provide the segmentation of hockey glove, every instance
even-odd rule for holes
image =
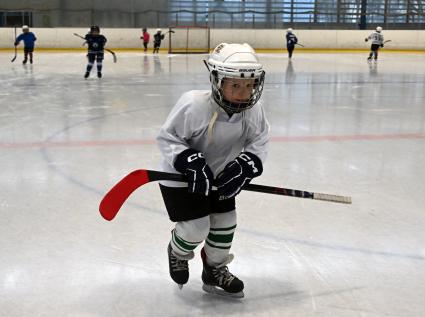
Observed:
[[[365,42],[369,41],[368,40],[368,38],[365,38]]]
[[[186,149],[178,155],[174,163],[175,169],[181,173],[187,176],[188,182],[188,192],[208,196],[211,190],[214,176],[210,168],[207,164],[204,157],[203,153],[197,151],[193,149]]]
[[[384,46],[384,44],[379,45],[381,46],[382,49]]]
[[[248,152],[242,152],[236,159],[227,164],[222,172],[218,176],[215,182],[220,199],[220,200],[227,199],[234,197],[241,191],[243,186],[249,183],[253,178],[261,175],[263,171],[262,162],[255,154]]]

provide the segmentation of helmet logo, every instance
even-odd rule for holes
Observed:
[[[239,69],[239,72],[255,72],[255,69]]]
[[[220,45],[216,47],[215,52],[215,53],[219,54],[217,53],[220,53],[221,49],[225,46],[224,44],[220,44]]]

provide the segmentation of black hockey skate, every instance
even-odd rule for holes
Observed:
[[[86,79],[89,77],[90,73],[91,72],[86,71],[85,75],[84,76],[85,80]]]
[[[230,254],[227,261],[217,266],[210,266],[207,264],[205,251],[202,248],[201,252],[201,256],[203,261],[203,265],[202,280],[204,284],[202,288],[205,292],[229,297],[238,298],[243,298],[244,296],[243,290],[244,286],[243,282],[231,273],[229,271],[227,266],[233,259],[233,255]]]
[[[102,74],[99,70],[97,73],[97,77],[100,78],[102,78]]]
[[[169,271],[171,277],[178,285],[181,290],[183,285],[187,283],[189,278],[189,273],[188,260],[193,259],[195,253],[191,252],[186,256],[177,255],[172,251],[171,242],[168,246]]]

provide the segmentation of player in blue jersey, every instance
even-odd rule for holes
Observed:
[[[28,56],[29,56],[29,60],[32,65],[33,61],[33,54],[35,42],[37,39],[34,33],[30,32],[29,27],[25,24],[22,28],[23,33],[20,34],[15,40],[14,46],[18,46],[21,41],[25,42],[24,43],[24,57],[23,64],[26,64],[28,60]]]
[[[107,41],[106,37],[100,34],[100,30],[99,26],[95,25],[90,27],[90,32],[86,34],[85,39],[88,46],[88,55],[87,53],[88,62],[84,78],[88,78],[93,67],[95,60],[97,64],[97,77],[100,78],[102,77],[102,62],[104,58],[104,47]]]

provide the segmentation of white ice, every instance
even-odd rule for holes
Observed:
[[[0,317],[223,316],[363,316],[425,316],[425,54],[383,52],[377,64],[367,64],[366,53],[341,54],[296,53],[291,63],[284,54],[259,54],[267,72],[263,99],[272,129],[269,155],[263,175],[255,183],[351,196],[354,204],[348,205],[248,192],[238,197],[238,228],[232,248],[235,258],[229,269],[245,282],[245,299],[231,300],[205,294],[201,289],[201,263],[199,255],[190,263],[191,278],[181,292],[169,277],[166,250],[172,225],[167,216],[157,184],[149,184],[135,192],[114,220],[108,223],[99,216],[98,204],[109,188],[130,171],[142,168],[156,169],[160,156],[154,140],[159,128],[180,94],[190,89],[209,89],[208,74],[202,62],[206,55],[158,55],[117,52],[118,63],[113,64],[111,55],[105,55],[104,78],[83,80],[86,62],[84,53],[36,53],[34,65],[21,65],[21,56],[11,64],[12,53],[2,52],[0,58]]]

